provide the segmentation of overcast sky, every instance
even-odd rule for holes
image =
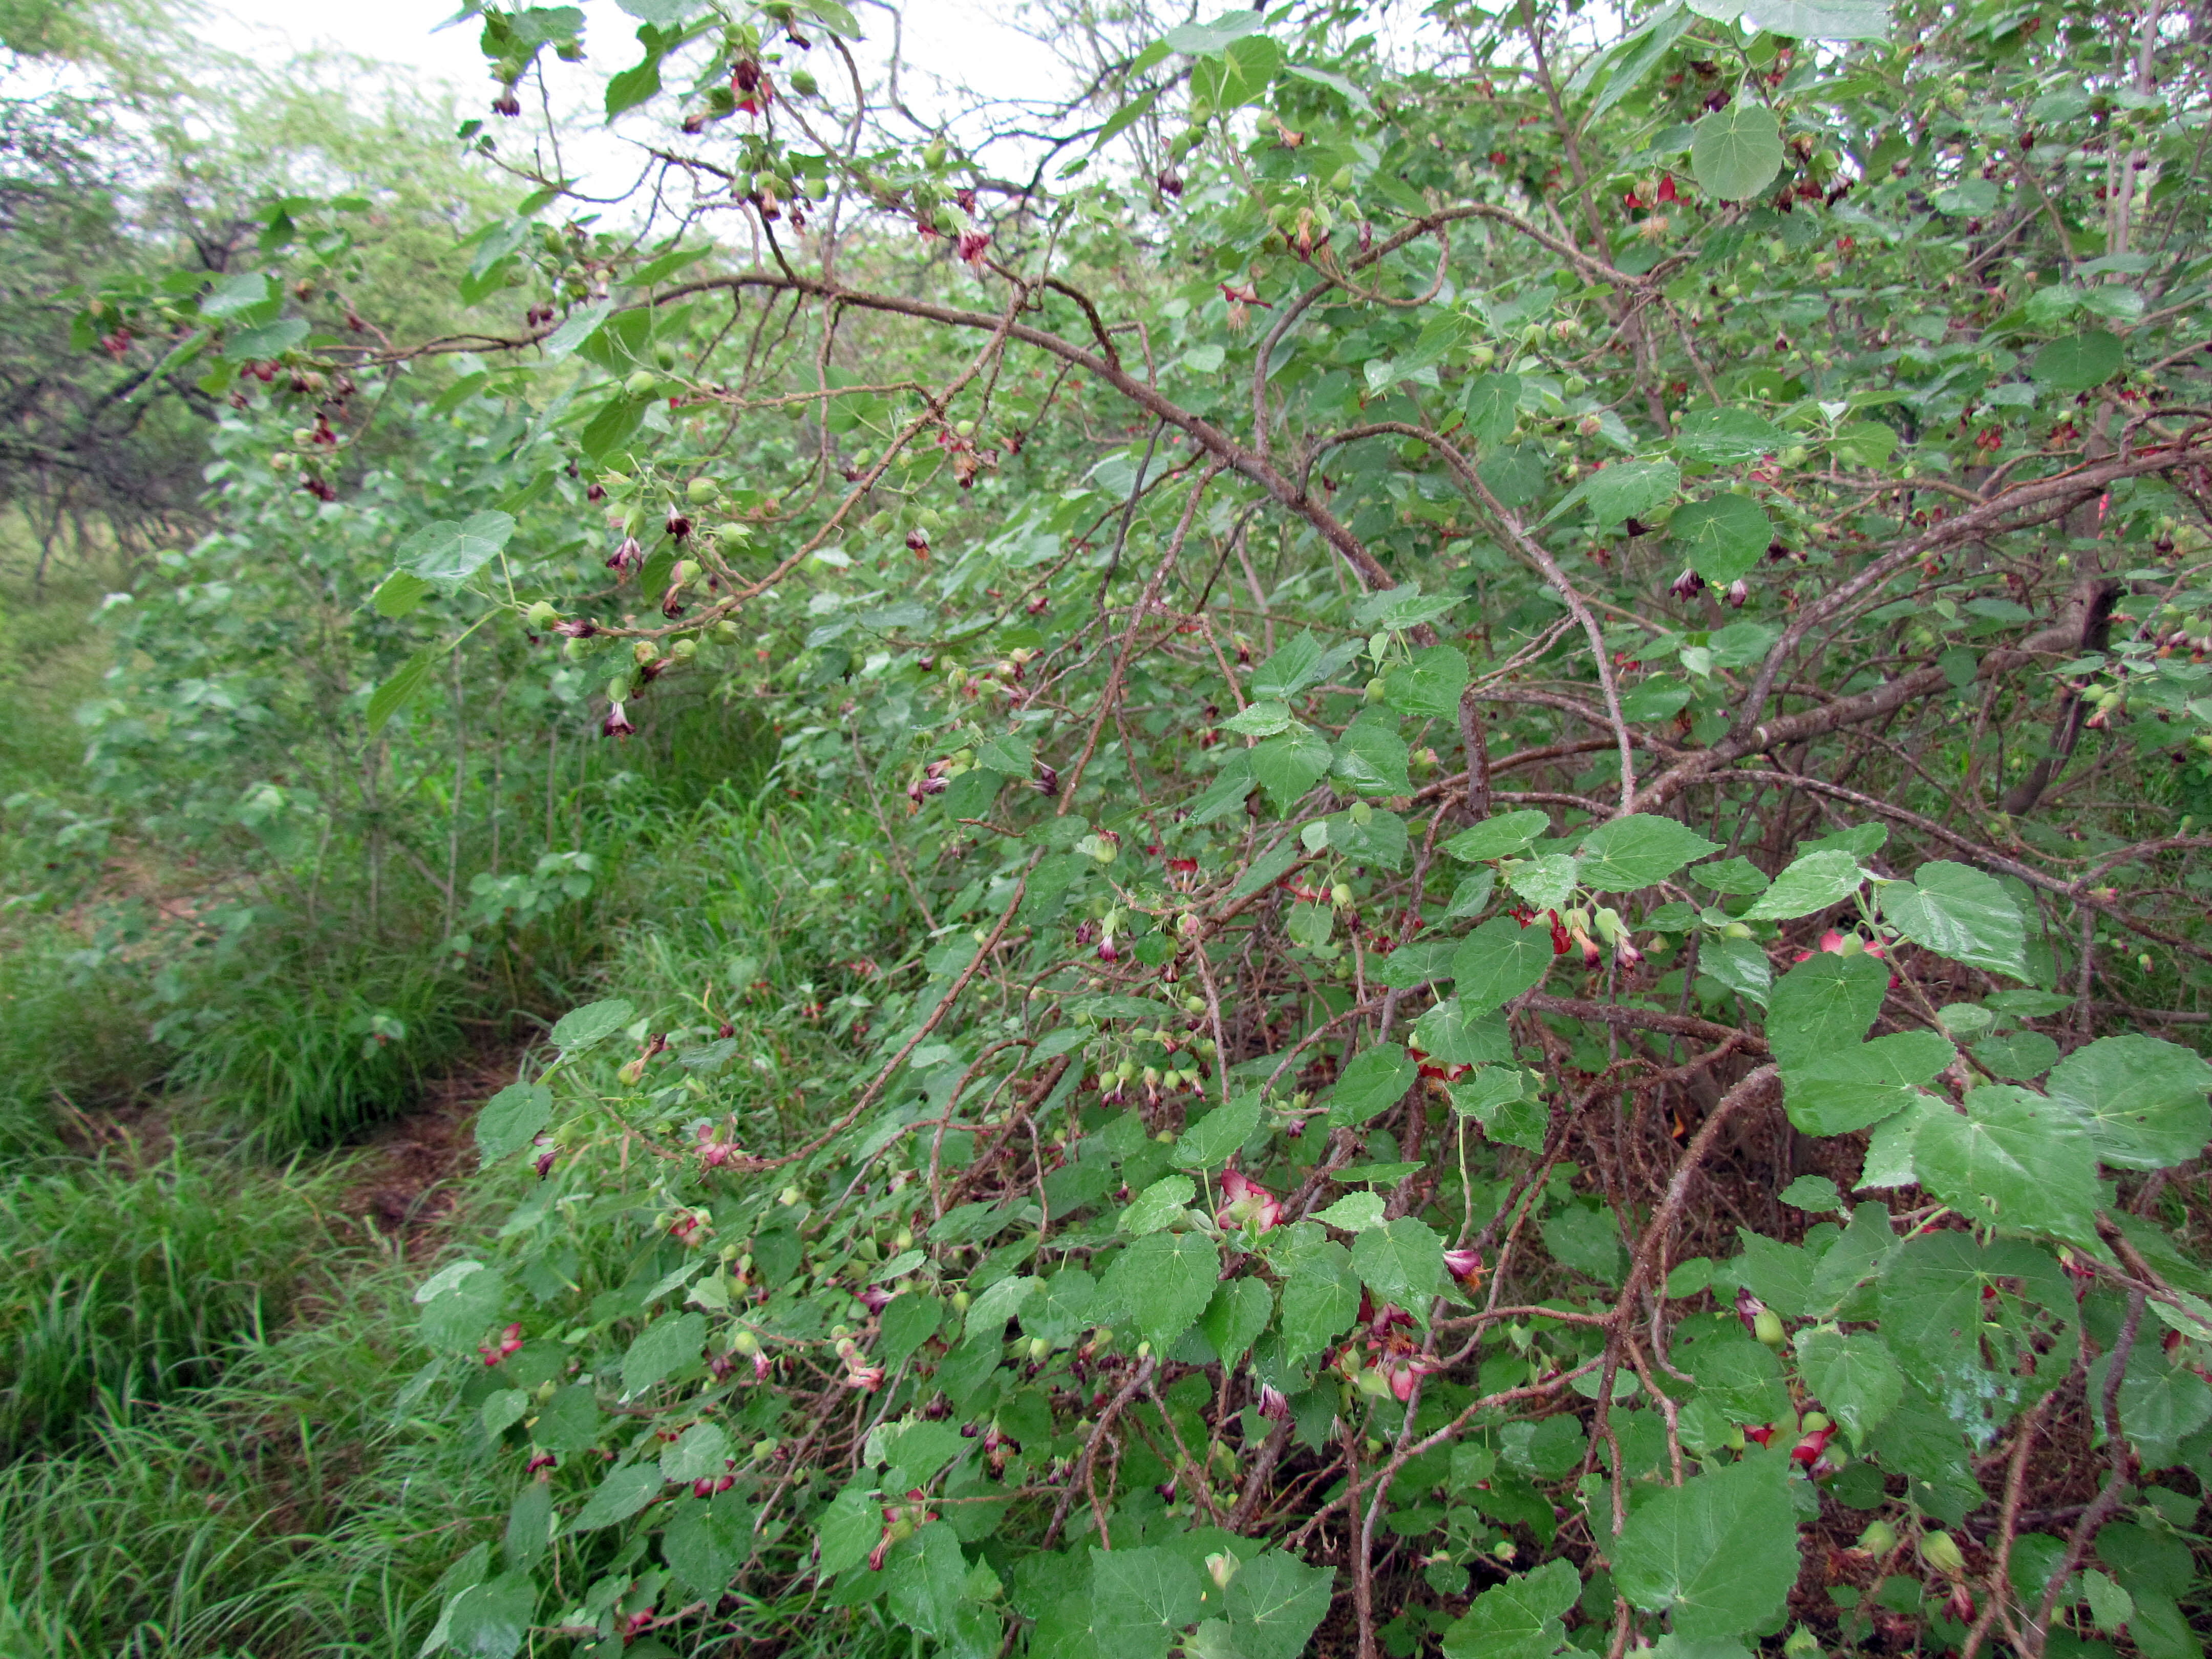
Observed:
[[[416,70],[427,79],[445,81],[463,93],[465,101],[490,92],[474,21],[440,30],[458,9],[452,0],[377,0],[371,4],[301,5],[298,0],[216,0],[220,11],[210,33],[213,44],[267,58],[272,52],[330,45]],[[908,62],[999,96],[1035,95],[1059,85],[1065,74],[1046,49],[998,21],[988,0],[914,0],[906,11],[905,46]],[[586,42],[600,75],[634,60],[635,22],[609,0],[580,0],[586,16]],[[866,27],[883,18],[881,11],[864,6],[856,9]]]

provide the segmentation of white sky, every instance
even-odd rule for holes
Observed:
[[[444,81],[461,91],[465,105],[491,95],[490,83],[476,44],[479,27],[474,19],[441,32],[438,27],[459,9],[452,0],[348,0],[326,7],[299,4],[297,0],[217,0],[207,33],[212,44],[268,61],[283,51],[332,46],[416,71],[426,81]],[[907,8],[904,41],[908,64],[949,78],[957,77],[994,96],[1020,97],[1048,94],[1066,79],[1065,72],[1045,48],[1000,22],[988,0],[915,0]],[[596,77],[627,66],[636,58],[635,23],[610,0],[574,0],[586,11],[588,69]],[[863,25],[889,39],[883,12],[865,5],[855,8]]]
[[[504,150],[533,123],[507,124],[488,112],[495,88],[477,45],[481,26],[475,19],[441,29],[459,8],[456,0],[343,0],[335,5],[301,5],[295,0],[211,0],[202,31],[210,44],[268,64],[318,47],[340,49],[393,66],[426,86],[442,83],[454,89],[461,114],[484,118]],[[907,0],[900,88],[907,106],[932,121],[957,121],[971,102],[945,92],[943,83],[963,82],[992,100],[1051,97],[1069,82],[1068,72],[1045,47],[1001,22],[994,9],[1011,0]],[[644,158],[603,124],[605,77],[637,62],[636,21],[611,0],[569,0],[585,10],[585,63],[562,65],[549,49],[539,56],[555,110],[563,119],[562,163],[587,197],[619,197],[636,178]],[[854,54],[879,80],[890,40],[889,16],[881,7],[860,3],[853,8],[871,37]],[[833,84],[819,48],[810,58],[817,77]],[[519,88],[527,113],[535,113],[532,84]]]

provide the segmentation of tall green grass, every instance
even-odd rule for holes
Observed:
[[[413,1655],[434,1618],[436,1579],[471,1541],[465,1520],[497,1504],[489,1469],[459,1440],[394,1417],[392,1398],[422,1358],[410,1342],[414,1268],[390,1262],[331,1289],[315,1320],[238,1349],[222,1380],[122,1419],[103,1418],[73,1447],[0,1468],[0,1634],[14,1621],[29,1654],[175,1656]]]
[[[464,1045],[459,1015],[469,1008],[466,994],[428,963],[403,958],[349,972],[343,957],[301,951],[285,969],[210,988],[195,1012],[168,1027],[179,1050],[167,1084],[176,1093],[198,1098],[198,1113],[236,1144],[264,1155],[284,1156],[302,1149],[331,1147],[365,1126],[404,1111],[419,1094],[425,1079],[452,1060]]]
[[[0,1455],[67,1444],[100,1419],[129,1422],[146,1403],[214,1379],[232,1351],[281,1322],[333,1244],[322,1218],[337,1187],[336,1173],[261,1175],[176,1152],[153,1167],[134,1171],[121,1158],[44,1164],[0,1188]]]

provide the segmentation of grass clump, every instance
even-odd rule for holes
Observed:
[[[213,1379],[233,1351],[281,1320],[333,1247],[323,1214],[336,1189],[334,1174],[254,1173],[177,1151],[157,1164],[135,1170],[119,1158],[50,1164],[15,1176],[0,1191],[0,1455],[70,1443],[93,1419],[129,1421],[145,1403]]]

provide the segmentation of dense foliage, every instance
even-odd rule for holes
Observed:
[[[625,0],[643,55],[606,82],[607,118],[653,124],[650,191],[603,220],[556,176],[473,238],[456,295],[497,323],[438,337],[355,325],[356,200],[286,198],[237,269],[105,284],[80,335],[159,341],[222,399],[223,535],[181,556],[125,673],[173,701],[161,724],[118,699],[97,741],[148,811],[212,820],[226,733],[270,720],[347,737],[236,808],[309,907],[333,836],[373,863],[406,847],[396,804],[447,786],[386,759],[386,734],[505,720],[488,755],[585,708],[609,747],[655,741],[702,777],[726,753],[669,738],[682,699],[780,736],[775,784],[832,826],[797,929],[739,842],[681,867],[650,927],[668,954],[622,963],[476,1129],[505,1221],[414,1291],[430,1358],[397,1404],[481,1471],[420,1651],[696,1650],[811,1638],[957,1654],[1285,1659],[1304,1650],[1498,1659],[1635,1647],[2198,1652],[2194,1522],[2212,1477],[2212,1276],[2203,1263],[2205,806],[2212,770],[2205,422],[2204,21],[2195,10],[1702,0],[1645,10],[1438,5],[1393,47],[1351,6],[1244,12],[1168,29],[1072,14],[1097,93],[1010,165],[879,120],[835,0],[726,12],[684,0]],[[511,973],[520,930],[622,868],[580,864],[550,807],[530,874],[422,863],[451,959]],[[579,12],[483,13],[499,98],[463,142],[528,172],[501,132],[541,55],[586,51]],[[253,702],[210,701],[222,677],[341,641],[345,653]]]

